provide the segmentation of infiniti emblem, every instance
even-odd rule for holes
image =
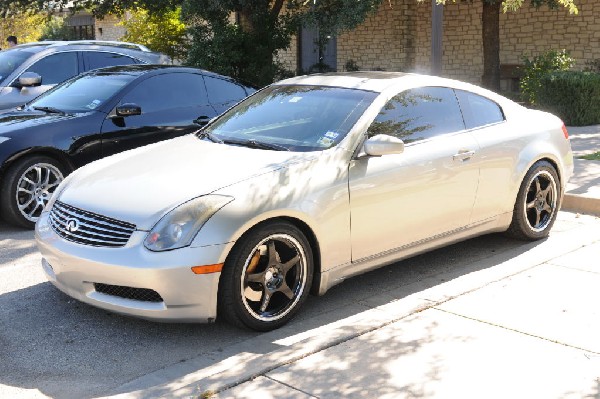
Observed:
[[[79,221],[77,219],[71,218],[66,221],[66,230],[72,233],[76,232],[79,229],[80,225]]]

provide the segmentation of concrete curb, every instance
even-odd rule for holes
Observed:
[[[588,196],[565,193],[563,200],[561,209],[566,211],[573,212],[595,216],[600,217],[600,198],[588,197]]]

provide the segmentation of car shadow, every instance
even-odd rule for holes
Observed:
[[[241,352],[264,354],[282,347],[279,341],[294,335],[310,334],[312,330],[337,323],[379,306],[387,304],[467,274],[490,267],[484,260],[494,256],[501,262],[514,258],[515,250],[524,252],[543,242],[527,243],[493,234],[469,240],[396,263],[348,280],[333,288],[323,297],[310,297],[297,317],[288,325],[278,330],[265,334],[235,328],[219,321],[214,324],[161,324],[117,315],[79,302],[61,293],[49,283],[43,283],[0,295],[0,349],[4,371],[0,375],[0,384],[18,390],[38,390],[45,395],[55,398],[89,398],[101,395],[128,392],[127,384],[149,374],[154,374],[153,384],[167,383],[171,379],[180,378],[197,370],[200,365],[215,364]],[[170,392],[157,392],[167,396]]]

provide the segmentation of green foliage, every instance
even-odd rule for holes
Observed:
[[[560,116],[567,125],[576,126],[581,126],[595,124],[600,124],[600,74],[591,72],[569,71],[563,71],[545,74],[540,80],[540,85],[537,90],[536,96],[538,101],[538,107]]]
[[[288,74],[277,61],[276,53],[289,47],[292,35],[296,33],[301,24],[318,26],[323,41],[327,37],[355,27],[363,21],[369,13],[375,10],[382,0],[320,0],[316,1],[296,0],[185,0],[182,12],[188,25],[190,34],[193,38],[188,57],[188,64],[216,71],[259,86],[268,84],[279,78]],[[322,66],[314,65],[317,69]]]
[[[49,19],[44,27],[40,36],[38,40],[76,40],[77,36],[75,32],[71,27],[66,24],[66,18],[58,17],[59,16],[54,16]]]
[[[594,60],[589,60],[585,62],[585,66],[584,71],[600,73],[600,59],[592,59]]]
[[[520,86],[523,99],[531,104],[536,104],[537,101],[536,96],[540,87],[542,78],[549,73],[555,71],[564,71],[568,70],[574,65],[574,61],[566,50],[551,50],[536,56],[531,61],[527,57],[523,57],[524,67],[524,75],[520,81]]]
[[[18,43],[25,43],[35,41],[37,41],[42,33],[43,28],[46,23],[46,16],[40,13],[34,14],[24,13],[0,19],[0,38],[1,42],[0,47],[4,48],[7,44],[6,39],[10,34],[18,37]]]
[[[142,44],[154,51],[160,52],[167,55],[172,59],[177,60],[183,60],[187,54],[187,46],[186,27],[180,18],[181,12],[181,8],[177,8],[173,10],[160,13],[151,13],[147,10],[143,9],[138,9],[130,11],[130,18],[119,24],[125,28],[127,32],[120,40]]]
[[[589,160],[596,161],[600,161],[600,152],[596,152],[594,153],[588,154],[576,157],[579,159]]]
[[[293,27],[291,18],[272,13],[269,0],[236,1],[189,0],[183,6],[182,13],[185,17],[193,40],[189,50],[187,63],[196,66],[234,77],[242,81],[261,86],[270,83],[284,72],[281,64],[277,62],[275,56],[278,50],[288,48]],[[232,16],[235,10],[239,11],[237,21]]]
[[[350,59],[345,63],[345,70],[350,72],[359,71],[360,69],[360,68],[356,62],[354,60]]]

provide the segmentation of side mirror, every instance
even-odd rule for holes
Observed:
[[[363,149],[366,154],[370,156],[379,156],[393,154],[399,154],[404,152],[404,143],[402,140],[395,137],[383,134],[380,134],[367,139],[363,145]]]
[[[214,119],[204,115],[203,116],[199,116],[199,117],[193,120],[193,123],[201,126],[205,126],[206,125]]]
[[[25,72],[19,77],[18,82],[21,87],[29,87],[40,86],[42,82],[42,77],[38,74],[34,72]]]
[[[132,103],[126,103],[116,107],[116,115],[120,117],[126,117],[130,116],[141,115],[142,111],[141,107],[139,105]]]

